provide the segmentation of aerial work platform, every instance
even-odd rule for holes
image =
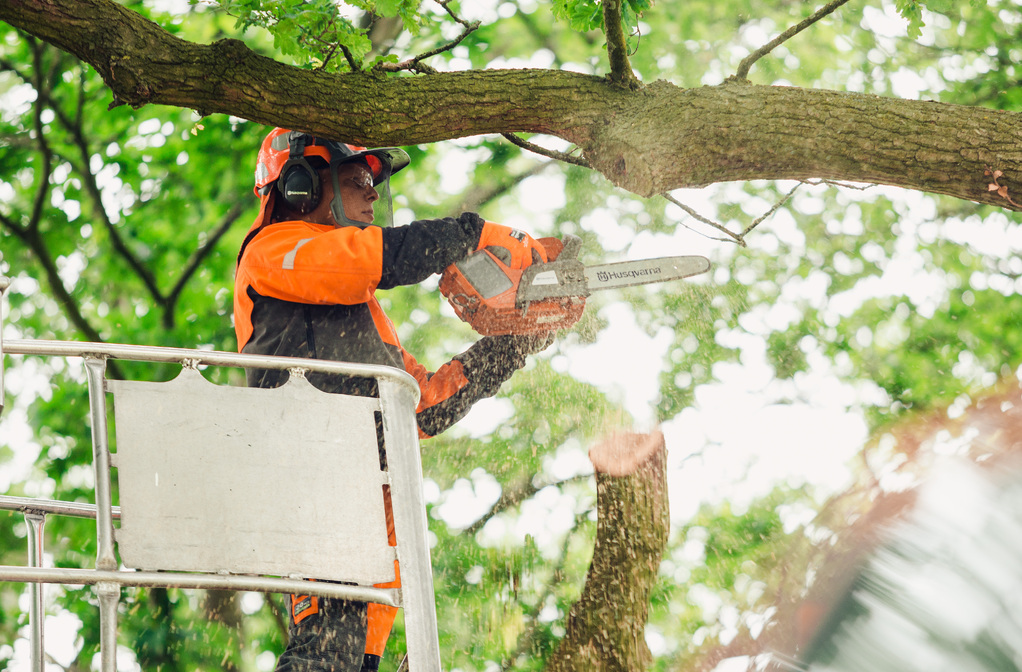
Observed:
[[[28,530],[27,566],[0,566],[0,581],[32,583],[29,622],[33,672],[44,670],[43,587],[48,583],[93,585],[99,601],[101,672],[116,672],[117,606],[123,586],[214,589],[319,595],[402,607],[404,615],[408,660],[414,672],[440,672],[438,636],[415,410],[420,392],[415,380],[405,372],[389,367],[165,347],[37,340],[0,340],[0,410],[3,405],[3,355],[82,358],[87,378],[96,499],[90,504],[0,495],[0,509],[23,512]],[[43,529],[47,514],[95,518],[97,554],[94,570],[44,567]],[[289,380],[276,390],[216,385],[201,375],[205,366],[288,370]],[[181,374],[167,382],[108,379],[107,362],[111,359],[182,365]],[[307,371],[375,379],[379,395],[370,397],[323,393],[305,379]],[[384,498],[389,491],[398,546],[388,545]],[[401,588],[375,588],[395,579],[395,560],[400,562]],[[108,431],[108,402],[113,399],[113,444]],[[0,276],[0,299],[9,282]],[[119,502],[112,502],[115,478]]]

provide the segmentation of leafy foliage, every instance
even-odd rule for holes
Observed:
[[[554,0],[553,5],[554,16],[568,22],[572,30],[579,32],[586,32],[603,29],[603,7],[605,0]],[[644,11],[651,7],[651,0],[627,0],[621,4],[622,20],[629,29],[634,30],[637,26],[638,21]]]
[[[340,3],[333,0],[276,0],[269,2],[258,0],[218,0],[219,6],[237,19],[237,27],[245,29],[255,26],[266,28],[273,37],[273,47],[282,54],[293,58],[299,63],[336,70],[359,69],[373,47],[368,34],[372,21],[382,18],[398,17],[406,30],[417,31],[423,20],[418,11],[422,0],[356,0],[346,3]],[[351,16],[367,18],[366,25],[358,25]],[[343,52],[348,61],[340,61],[337,51]]]
[[[909,21],[908,30],[909,37],[916,38],[920,37],[922,28],[926,22],[923,12],[924,8],[932,12],[953,15],[957,8],[957,3],[953,0],[927,0],[923,2],[916,0],[896,0],[895,4],[900,14]],[[976,0],[969,0],[974,7],[982,4]]]

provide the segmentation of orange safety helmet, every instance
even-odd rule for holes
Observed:
[[[266,197],[275,185],[286,201],[302,213],[311,211],[319,202],[320,183],[319,176],[309,160],[320,161],[323,167],[330,166],[332,175],[336,180],[336,166],[355,161],[362,161],[371,169],[374,187],[384,185],[389,206],[389,177],[409,165],[411,159],[404,150],[394,147],[372,149],[315,137],[308,134],[276,127],[265,138],[260,148],[255,173],[254,191],[257,196]],[[335,187],[335,203],[332,208],[336,220],[340,223],[354,223],[344,217],[339,192]]]
[[[410,162],[410,158],[405,151],[395,147],[372,149],[323,139],[281,128],[274,128],[265,138],[260,148],[257,161],[254,190],[257,196],[265,192],[265,188],[279,178],[288,160],[293,158],[290,151],[292,138],[305,138],[303,157],[321,157],[328,165],[333,159],[338,164],[365,159],[374,175],[374,186],[384,179],[406,167]]]

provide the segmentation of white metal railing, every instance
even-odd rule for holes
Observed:
[[[0,509],[23,512],[28,528],[28,566],[0,566],[0,580],[31,583],[30,634],[33,672],[43,670],[43,587],[44,583],[94,585],[100,604],[101,672],[114,672],[117,629],[117,606],[122,586],[195,588],[307,594],[400,606],[404,610],[408,659],[417,672],[440,672],[436,617],[415,410],[420,392],[413,378],[403,371],[381,366],[176,348],[99,343],[34,340],[3,340],[0,334],[0,410],[3,406],[3,355],[27,355],[83,358],[88,383],[95,483],[95,505],[0,495]],[[365,489],[350,480],[368,480],[352,469],[350,459],[361,460],[362,467],[376,459],[378,473],[367,479],[390,489],[397,548],[389,547],[391,577],[395,555],[401,566],[401,589],[373,588],[375,568],[357,577],[348,576],[343,562],[332,567],[328,559],[345,555],[315,547],[301,558],[278,552],[282,544],[303,531],[273,528],[274,517],[225,522],[231,540],[216,546],[222,534],[203,534],[201,527],[177,524],[176,511],[152,507],[206,505],[221,513],[220,487],[205,488],[208,502],[193,492],[186,499],[162,498],[169,491],[189,487],[186,477],[168,486],[166,479],[182,467],[167,466],[180,455],[201,456],[204,461],[222,459],[219,448],[242,439],[252,458],[231,462],[229,490],[259,488],[243,496],[266,498],[265,472],[259,463],[280,455],[282,436],[295,436],[299,445],[288,462],[302,478],[312,473],[335,485],[327,506],[292,509],[287,501],[280,502],[280,520],[306,519],[315,508],[312,525],[345,526],[366,513]],[[97,555],[95,569],[43,567],[43,529],[47,514],[94,518],[97,525]],[[289,370],[289,382],[273,390],[211,385],[197,372],[199,366]],[[105,368],[109,359],[182,364],[182,376],[168,384],[107,380]],[[127,568],[117,559],[131,541],[132,553],[150,563],[162,557],[160,533],[150,534],[148,524],[167,522],[170,533],[186,534],[195,554],[185,553],[178,565]],[[371,398],[322,393],[304,379],[306,371],[376,379],[379,397]],[[123,428],[134,422],[127,411],[141,390],[160,407],[142,420],[164,424],[141,443]],[[364,530],[357,525],[339,540],[356,557],[370,546],[387,547],[385,530],[367,523]],[[155,476],[155,483],[131,502],[124,478],[126,474]],[[116,452],[110,450],[107,422],[107,393],[114,393]],[[121,507],[112,504],[111,467],[117,467]],[[239,537],[252,549],[240,560],[231,552]],[[382,418],[382,447],[378,446],[375,414]],[[289,405],[301,404],[302,415],[285,413]],[[216,422],[196,422],[196,416],[212,415]],[[0,300],[9,282],[0,277]],[[150,522],[128,527],[131,517]],[[331,538],[317,529],[313,539]],[[315,450],[296,450],[306,444],[319,447]],[[378,451],[385,449],[385,467]],[[178,425],[184,432],[175,440]],[[257,403],[252,414],[244,410]]]

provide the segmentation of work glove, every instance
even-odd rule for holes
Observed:
[[[542,334],[496,336],[490,338],[506,340],[499,345],[506,352],[508,357],[521,357],[521,364],[515,368],[524,366],[524,360],[526,356],[539,353],[544,350],[552,344],[555,336],[553,332],[547,332]]]
[[[484,222],[477,249],[485,249],[495,256],[507,267],[511,269],[523,269],[534,263],[542,263],[547,261],[547,251],[543,244],[526,233],[520,230],[490,222]]]

